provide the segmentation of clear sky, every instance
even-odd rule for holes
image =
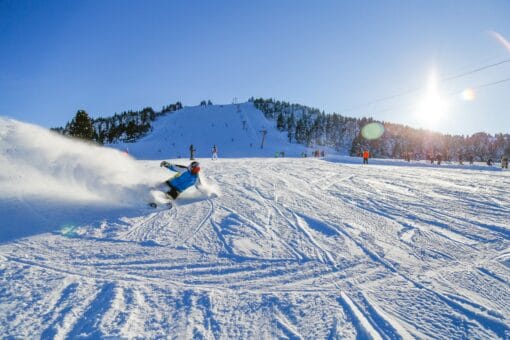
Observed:
[[[215,103],[230,103],[235,96],[244,102],[250,97],[270,97],[316,107],[328,113],[335,112],[350,116],[371,116],[377,119],[458,134],[470,134],[478,131],[510,133],[510,80],[487,88],[478,86],[510,78],[510,48],[503,44],[510,39],[510,0],[418,1],[413,0],[391,1],[197,1],[133,1],[119,0],[97,1],[42,1],[0,0],[0,115],[49,127],[62,125],[73,117],[77,109],[84,109],[93,117],[110,115],[116,112],[149,106],[157,109],[179,100],[185,105],[196,105],[203,99],[210,99]],[[443,79],[499,62],[503,64],[449,81]],[[393,95],[397,97],[367,105],[372,101]],[[436,75],[436,87],[430,84],[432,74]]]

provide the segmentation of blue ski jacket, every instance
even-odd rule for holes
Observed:
[[[192,174],[187,168],[187,167],[175,165],[170,165],[165,168],[178,173],[171,179],[167,182],[180,192],[182,192],[193,185],[200,184],[200,179],[198,174]]]

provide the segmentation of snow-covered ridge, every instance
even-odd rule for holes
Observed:
[[[127,150],[138,159],[162,159],[189,158],[189,148],[192,143],[196,151],[196,157],[203,158],[211,158],[213,144],[217,146],[219,153],[219,157],[274,157],[276,153],[284,152],[286,156],[296,157],[308,149],[302,145],[288,142],[287,134],[276,129],[275,122],[264,117],[263,113],[254,107],[252,103],[244,103],[240,104],[197,106],[193,107],[185,107],[181,110],[175,111],[157,119],[153,124],[153,132],[135,143],[120,143],[111,145],[123,151]],[[267,132],[262,147],[263,131]]]

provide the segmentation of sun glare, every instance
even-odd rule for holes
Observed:
[[[430,128],[435,127],[444,116],[445,116],[447,107],[445,100],[441,96],[438,89],[437,82],[437,78],[434,72],[430,75],[428,83],[427,91],[423,96],[418,106],[416,114],[418,119],[424,127]]]
[[[470,88],[466,88],[461,94],[461,98],[465,101],[472,101],[476,99],[476,95],[474,90]]]

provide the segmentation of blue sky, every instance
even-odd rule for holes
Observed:
[[[230,103],[234,97],[245,100],[251,96],[276,98],[350,116],[371,116],[377,119],[458,134],[470,134],[477,131],[510,132],[510,82],[476,89],[479,85],[510,78],[510,62],[447,82],[438,82],[437,86],[443,105],[434,120],[421,108],[428,97],[427,83],[433,71],[439,80],[484,66],[510,59],[510,51],[489,32],[496,32],[510,41],[510,2],[505,0],[485,1],[151,1],[26,1],[0,0],[0,115],[49,127],[63,125],[81,108],[94,117],[111,115],[116,112],[150,106],[156,109],[179,100],[185,105],[196,105],[203,99],[210,99],[215,103]],[[458,93],[467,88],[475,88],[475,100],[461,100]],[[422,89],[369,105],[372,100],[406,92],[410,89]]]

